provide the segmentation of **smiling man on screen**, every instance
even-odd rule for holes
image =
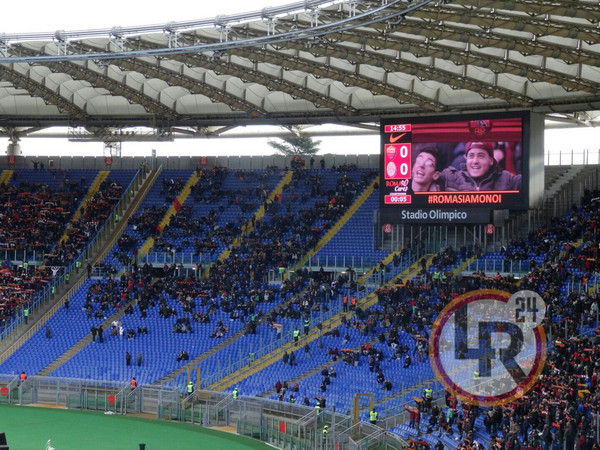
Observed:
[[[459,170],[453,167],[449,167],[443,170],[441,174],[440,179],[445,186],[445,191],[486,191],[491,190],[516,191],[521,189],[521,174],[515,175],[505,170],[500,170],[494,156],[494,145],[490,142],[467,142],[465,149],[465,156],[466,162],[463,169]]]

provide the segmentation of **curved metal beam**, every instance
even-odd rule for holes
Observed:
[[[418,27],[422,30],[427,30],[429,38],[437,40],[446,40],[467,43],[478,48],[489,47],[498,48],[510,51],[516,51],[525,56],[534,55],[547,57],[563,61],[567,64],[583,63],[595,66],[600,62],[600,53],[593,52],[586,49],[565,46],[552,42],[545,41],[541,38],[534,41],[530,38],[526,39],[513,34],[509,40],[506,36],[493,30],[487,29],[467,27],[462,27],[458,24],[441,20],[443,25],[439,25],[440,21],[434,22],[428,22],[417,20],[412,17],[406,17],[404,22],[411,27]],[[390,37],[394,35],[381,30],[381,34]]]
[[[0,78],[11,83],[17,88],[24,89],[33,97],[40,97],[45,103],[54,105],[59,109],[69,114],[74,119],[80,122],[85,122],[88,117],[85,111],[75,105],[51,89],[13,69],[14,65],[0,65]]]
[[[234,63],[223,58],[217,59],[213,59],[201,54],[196,55],[173,55],[169,58],[188,65],[192,67],[196,66],[233,76],[241,79],[242,81],[259,83],[271,91],[280,91],[288,94],[295,98],[302,98],[314,104],[318,107],[326,108],[330,109],[336,113],[344,115],[355,115],[357,110],[351,106],[325,96],[318,92],[307,87],[280,78],[276,79],[269,74],[265,74],[256,69],[251,69],[246,66]],[[157,45],[145,40],[139,39],[134,44],[139,47],[152,48]]]
[[[316,56],[327,56],[340,57],[341,53],[337,53],[316,43],[307,50],[305,44],[297,42],[287,42],[282,47],[293,49],[296,53],[293,57],[287,54],[264,48],[260,49],[255,48],[251,49],[230,50],[226,53],[243,57],[255,62],[265,62],[280,66],[285,70],[298,70],[319,78],[326,78],[343,83],[347,86],[358,87],[369,91],[377,95],[384,95],[397,100],[416,105],[431,111],[442,111],[446,109],[445,105],[433,99],[412,92],[408,92],[400,87],[394,86],[384,81],[368,77],[361,74],[333,67],[328,64],[324,65],[306,58],[300,57],[300,50],[309,52]],[[343,55],[350,56],[346,49]]]
[[[61,30],[49,32],[23,33],[4,33],[0,35],[0,39],[5,42],[14,42],[51,41],[55,39],[68,40],[104,38],[110,35],[131,36],[153,33],[188,31],[194,29],[213,27],[218,23],[225,24],[243,22],[254,20],[261,20],[267,17],[275,17],[280,15],[309,10],[315,10],[336,0],[303,0],[284,5],[264,8],[260,10],[239,13],[195,20],[126,27],[118,26],[108,28],[72,31]]]
[[[496,0],[464,0],[460,2],[464,7],[469,9],[478,8],[486,8],[490,9],[494,8],[506,11],[515,11],[527,14],[532,17],[537,16],[554,15],[566,17],[570,17],[587,20],[591,23],[597,23],[600,19],[600,11],[597,4],[585,3],[580,1],[564,0],[538,1],[540,0],[510,0],[499,2]],[[498,8],[500,4],[502,7]]]
[[[448,23],[470,25],[474,25],[487,32],[491,33],[496,29],[503,29],[529,33],[538,37],[550,36],[555,37],[560,37],[584,41],[597,42],[600,35],[600,31],[596,26],[562,22],[553,19],[549,13],[546,17],[542,12],[540,17],[519,15],[507,10],[494,8],[486,11],[479,8],[467,11],[461,11],[454,8],[438,9],[429,7],[425,7],[405,17],[413,22],[418,19],[427,23]],[[460,29],[473,32],[473,28],[464,27]],[[600,13],[596,14],[600,17]]]
[[[155,78],[160,79],[170,84],[179,86],[187,90],[192,94],[200,94],[209,98],[214,102],[219,102],[227,105],[233,110],[243,111],[254,117],[266,117],[268,112],[254,104],[228,92],[177,71],[160,66],[160,60],[157,60],[157,64],[152,64],[144,60],[136,59],[124,59],[110,62],[123,70],[137,72],[143,75],[147,78]],[[86,48],[92,51],[97,51],[98,49],[91,46],[80,43],[77,47],[84,52]]]
[[[117,82],[106,75],[102,75],[81,65],[70,62],[45,62],[41,64],[53,71],[65,73],[74,79],[86,81],[93,86],[105,89],[109,91],[114,95],[122,96],[130,102],[138,104],[145,108],[149,112],[156,114],[169,120],[176,119],[177,113],[163,104],[140,92],[122,83]],[[17,51],[22,54],[37,54],[34,50],[28,48],[22,45],[16,45],[11,47],[11,51]],[[106,74],[107,67],[103,70]]]
[[[491,70],[496,73],[508,73],[525,78],[533,82],[542,81],[562,86],[567,91],[578,90],[595,94],[600,88],[600,83],[586,80],[545,68],[524,63],[507,60],[500,60],[477,53],[461,50],[448,46],[443,46],[430,39],[426,42],[404,38],[393,39],[393,37],[377,38],[370,36],[370,42],[377,47],[387,49],[408,52],[418,57],[426,56],[434,58],[440,58],[452,62],[457,65],[472,65]],[[353,33],[353,37],[344,33],[344,40],[356,42],[367,39]],[[432,70],[440,70],[435,68]]]
[[[392,0],[375,9],[334,22],[311,26],[309,29],[295,29],[276,34],[267,34],[256,38],[234,41],[236,42],[225,41],[209,44],[202,44],[189,47],[163,47],[151,50],[142,51],[136,50],[110,52],[112,53],[101,52],[89,54],[64,54],[29,57],[14,56],[6,57],[0,55],[0,63],[25,62],[29,63],[40,62],[99,60],[109,60],[151,56],[158,57],[169,56],[175,54],[187,54],[201,52],[225,51],[234,47],[252,47],[294,40],[323,36],[336,31],[341,32],[356,28],[369,26],[377,22],[391,19],[409,13],[435,0],[422,0],[417,3],[412,3],[402,9],[393,8],[403,0]],[[6,45],[6,41],[1,42]]]
[[[358,66],[362,64],[383,68],[387,72],[403,72],[423,80],[431,80],[450,86],[454,89],[465,89],[477,92],[485,98],[494,97],[502,100],[514,106],[521,107],[531,106],[533,101],[524,95],[498,86],[492,86],[470,77],[437,68],[430,64],[424,64],[367,50],[365,46],[391,48],[398,51],[403,50],[406,46],[402,43],[402,48],[390,47],[389,40],[375,33],[363,30],[359,33],[329,34],[326,41],[317,43],[307,50],[314,55],[333,57],[350,62]],[[335,69],[336,73],[328,77],[337,80],[341,76],[346,77],[348,84],[365,88],[375,93],[403,99],[422,107],[439,111],[444,111],[448,106],[433,99],[404,90],[396,86],[366,77],[348,73],[340,69]],[[303,43],[289,42],[282,47],[305,51]],[[355,48],[331,42],[344,42],[346,41],[361,44],[362,48]],[[308,60],[297,57],[304,64],[315,64]],[[322,72],[322,65],[316,65],[315,71]],[[290,64],[291,59],[284,59],[283,64]],[[248,48],[241,51],[245,57],[248,53]],[[329,72],[333,71],[332,67],[328,67]],[[262,55],[267,50],[260,50]]]

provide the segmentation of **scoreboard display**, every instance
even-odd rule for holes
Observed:
[[[380,167],[381,178],[380,189],[380,207],[386,218],[392,222],[473,223],[489,222],[491,209],[523,210],[528,208],[527,177],[528,173],[527,152],[529,115],[525,112],[516,113],[445,117],[394,118],[382,120],[380,132],[381,136]]]

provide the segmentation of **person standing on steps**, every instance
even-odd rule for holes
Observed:
[[[376,409],[372,408],[369,414],[369,418],[370,422],[372,425],[376,425],[378,416],[378,413],[374,410]]]

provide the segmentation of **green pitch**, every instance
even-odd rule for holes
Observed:
[[[146,444],[146,450],[166,450],[170,449],[187,450],[206,448],[213,450],[267,449],[272,448],[261,442],[236,435],[182,423],[147,419],[117,415],[106,415],[100,412],[73,410],[51,409],[35,407],[0,405],[0,432],[5,432],[10,450],[45,450],[47,440],[51,439],[52,446],[57,450],[138,450],[140,442]]]

